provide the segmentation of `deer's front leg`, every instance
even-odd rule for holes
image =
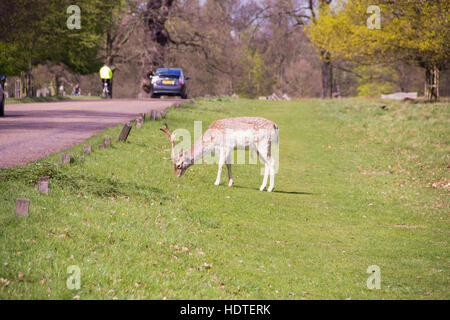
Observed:
[[[228,173],[229,180],[228,185],[230,188],[233,184],[233,180],[231,166],[233,153],[231,152],[229,152],[226,158],[227,169]]]
[[[225,165],[225,160],[226,158],[223,152],[220,153],[219,166],[218,171],[217,178],[215,182],[215,184],[217,187],[220,183],[222,170],[224,163]]]

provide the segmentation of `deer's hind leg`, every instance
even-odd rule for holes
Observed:
[[[267,192],[271,192],[274,188],[275,163],[274,159],[271,155],[271,147],[270,142],[268,143],[258,147],[258,153],[260,157],[260,159],[264,162],[265,166],[263,182],[260,188],[260,191],[263,191],[267,185],[269,174],[270,176],[270,184],[267,190]]]
[[[270,180],[270,184],[267,190],[267,192],[271,192],[274,188],[275,167],[275,159],[271,157],[270,158],[268,161],[268,164],[266,164],[266,168],[269,167]]]
[[[259,190],[262,191],[264,190],[267,184],[269,173],[269,167],[267,163],[265,165],[264,176],[262,184]]]
[[[257,150],[257,152],[261,161],[265,164],[264,176],[262,184],[259,190],[262,191],[265,189],[268,181],[268,177],[270,172],[270,169],[268,164],[268,160],[266,156],[266,152],[263,151],[265,151],[264,148],[258,147]]]

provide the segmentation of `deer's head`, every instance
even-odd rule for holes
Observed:
[[[178,155],[178,156],[175,155],[175,151],[174,142],[175,136],[170,133],[167,123],[164,123],[165,128],[160,128],[160,130],[164,132],[167,136],[169,139],[171,143],[172,152],[171,153],[171,158],[173,162],[174,170],[174,175],[178,177],[181,177],[187,169],[189,167],[193,164],[192,163],[188,158],[187,160],[186,154],[181,151]]]

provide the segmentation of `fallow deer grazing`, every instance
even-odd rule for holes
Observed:
[[[226,162],[227,166],[229,179],[228,186],[232,187],[233,181],[231,167],[232,160],[234,156],[233,149],[249,149],[256,150],[261,160],[265,165],[263,182],[260,188],[262,192],[265,188],[270,174],[270,184],[267,190],[270,193],[274,187],[274,178],[276,167],[276,162],[271,152],[272,144],[278,145],[278,140],[279,136],[278,127],[275,123],[266,119],[258,117],[239,117],[237,118],[229,118],[213,122],[198,141],[188,150],[181,152],[176,156],[174,147],[175,135],[170,133],[167,123],[164,123],[165,127],[160,129],[167,135],[172,145],[172,158],[175,176],[181,177],[187,169],[196,161],[209,154],[219,154],[218,172],[215,185],[219,185],[223,166]]]

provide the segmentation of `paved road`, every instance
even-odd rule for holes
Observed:
[[[161,110],[166,108],[176,101],[172,99],[150,100],[114,99],[116,100],[69,101],[45,103],[11,104],[5,106],[5,117],[0,117],[0,168],[15,166],[39,159],[48,155],[71,147],[80,143],[108,127],[114,126],[136,118],[138,113],[147,113],[152,110]]]

